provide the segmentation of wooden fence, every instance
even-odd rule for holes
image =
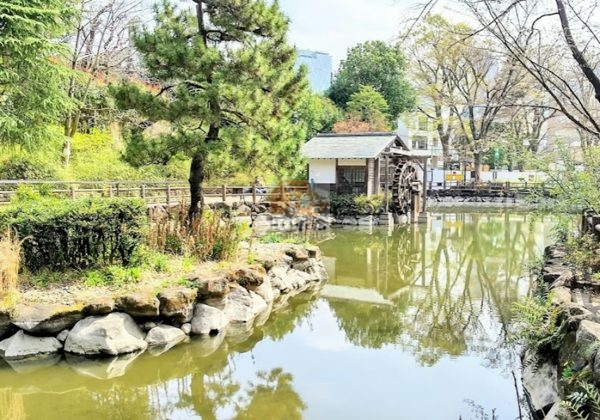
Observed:
[[[552,187],[548,183],[534,182],[491,182],[467,183],[460,181],[446,181],[441,186],[431,182],[428,183],[428,190],[429,194],[449,195],[466,196],[511,197],[527,195],[531,194],[535,192],[542,195],[550,195]]]
[[[54,196],[73,199],[84,197],[135,197],[144,199],[149,205],[160,204],[173,205],[183,202],[189,202],[190,195],[188,182],[132,181],[14,181],[0,180],[0,204],[7,204],[17,192],[18,187],[25,186]],[[308,191],[308,185],[289,185],[282,184],[275,186],[256,187],[252,186],[206,186],[202,188],[206,202],[226,202],[243,201],[257,203],[264,201],[285,201],[291,197],[300,195]]]

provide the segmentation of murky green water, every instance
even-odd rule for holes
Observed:
[[[518,417],[517,390],[512,373],[517,368],[516,357],[504,340],[510,325],[510,304],[527,293],[530,279],[523,277],[524,265],[542,250],[550,223],[532,222],[524,215],[504,213],[434,214],[429,227],[411,226],[394,231],[345,229],[336,231],[336,239],[321,244],[332,279],[320,294],[298,297],[282,312],[275,314],[264,327],[253,330],[247,339],[217,337],[205,342],[196,340],[158,356],[145,354],[97,363],[71,358],[37,370],[27,365],[10,366],[0,361],[0,419],[301,419],[467,419],[495,415],[502,420]]]

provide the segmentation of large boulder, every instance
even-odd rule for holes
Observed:
[[[205,299],[222,297],[229,293],[229,280],[225,273],[209,273],[199,270],[189,275],[187,281],[197,285],[197,291],[198,297]]]
[[[589,320],[584,319],[580,323],[576,335],[576,341],[577,345],[580,349],[584,350],[588,348],[596,343],[600,342],[600,324]]]
[[[148,291],[143,291],[117,297],[115,301],[117,310],[128,313],[130,315],[137,318],[151,318],[158,317],[160,312],[160,301],[154,294]]]
[[[149,346],[154,347],[172,347],[184,340],[186,336],[182,330],[178,328],[168,325],[159,325],[149,331],[145,339]]]
[[[197,296],[197,290],[184,287],[178,287],[162,291],[158,296],[160,303],[160,312],[161,316],[170,319],[174,324],[179,325],[190,322],[193,316],[194,306]]]
[[[108,296],[97,296],[92,301],[87,303],[84,307],[84,313],[87,315],[104,315],[113,312],[115,308],[115,301],[112,297]]]
[[[235,287],[227,297],[227,303],[225,308],[225,312],[231,323],[239,323],[250,324],[259,313],[267,309],[267,304],[264,299],[255,293],[242,287]]]
[[[243,267],[230,272],[227,277],[230,281],[248,289],[254,288],[260,286],[263,282],[266,274],[264,269],[261,265],[256,267]]]
[[[194,315],[191,324],[191,333],[195,335],[215,335],[221,332],[226,327],[229,322],[229,320],[225,312],[215,307],[200,303],[195,306]]]
[[[259,296],[264,299],[267,304],[272,303],[276,297],[271,281],[271,276],[265,276],[262,284],[260,286],[250,289],[253,291]]]
[[[560,402],[560,397],[558,391],[558,377],[557,366],[550,362],[543,362],[535,361],[530,358],[526,358],[523,371],[522,378],[524,389],[529,403],[533,411],[542,419],[551,410],[555,403]]]
[[[29,335],[20,330],[11,337],[0,342],[0,352],[6,360],[13,360],[52,355],[57,353],[62,349],[62,345],[55,337],[38,337]]]
[[[113,313],[103,316],[95,316],[86,318],[78,322],[70,332],[65,343],[65,351],[72,353],[84,355],[115,355],[124,354],[146,349],[148,344],[144,340],[144,334],[137,325],[130,315],[123,313]]]
[[[12,323],[28,333],[35,335],[55,335],[65,329],[69,329],[83,318],[83,307],[79,306],[69,306],[54,304],[34,303],[17,305],[13,312]]]

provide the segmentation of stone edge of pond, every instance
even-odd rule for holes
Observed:
[[[565,397],[560,380],[563,366],[571,366],[578,370],[589,367],[592,374],[592,380],[596,385],[600,384],[600,351],[587,356],[582,356],[590,346],[600,342],[600,283],[583,279],[581,275],[573,270],[565,261],[566,253],[559,245],[547,246],[544,252],[544,263],[538,280],[548,285],[552,295],[552,305],[560,308],[559,319],[566,324],[566,336],[552,361],[527,352],[522,357],[523,366],[522,381],[527,400],[534,417],[546,420],[572,418],[566,409],[560,406],[560,401]]]
[[[187,276],[186,285],[170,286],[160,290],[142,290],[109,296],[98,296],[85,303],[74,305],[38,303],[21,304],[0,314],[0,355],[6,362],[35,363],[54,358],[61,353],[91,357],[111,357],[148,350],[156,352],[165,351],[192,336],[210,337],[220,335],[243,337],[252,327],[264,324],[272,312],[284,307],[292,296],[320,286],[328,278],[318,246],[283,244],[258,244],[252,251],[253,263],[228,270],[204,271],[193,272]]]

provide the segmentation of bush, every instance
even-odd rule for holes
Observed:
[[[24,265],[34,272],[43,268],[57,269],[94,267],[117,263],[128,264],[137,246],[141,243],[143,230],[146,225],[146,206],[143,201],[134,199],[97,199],[88,198],[80,200],[70,201],[51,199],[11,204],[8,208],[0,213],[0,229],[10,229],[17,232],[18,236],[23,239]]]
[[[384,204],[384,198],[382,194],[369,196],[362,194],[358,195],[354,194],[336,194],[331,197],[330,205],[331,211],[335,216],[348,215],[367,215],[380,213]]]
[[[29,157],[20,156],[16,156],[0,164],[0,179],[13,180],[47,180],[52,179],[56,176],[54,169],[47,164]]]

